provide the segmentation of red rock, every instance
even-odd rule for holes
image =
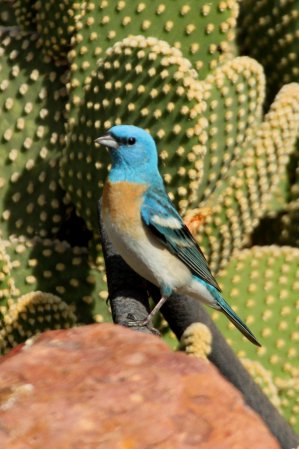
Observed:
[[[211,449],[266,449],[279,449],[279,445],[256,414],[244,404],[242,397],[217,371],[209,362],[199,360],[180,353],[174,353],[157,337],[140,333],[110,324],[97,324],[74,329],[48,332],[38,337],[31,347],[25,346],[12,357],[3,357],[0,366],[0,448],[11,449]]]

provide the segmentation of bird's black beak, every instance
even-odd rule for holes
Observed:
[[[119,147],[119,143],[116,140],[110,133],[106,133],[106,134],[96,139],[94,142],[107,147],[116,149]]]

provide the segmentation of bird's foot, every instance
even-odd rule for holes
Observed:
[[[149,319],[151,318],[150,315],[144,319],[140,320],[136,320],[135,316],[132,314],[128,314],[127,319],[128,317],[128,321],[126,321],[126,327],[135,328],[145,328],[149,329],[151,333],[156,335],[160,336],[160,332],[156,329],[150,325],[151,320]]]
[[[128,317],[129,321],[127,321],[128,326],[131,327],[144,327],[148,326],[149,322],[148,318],[147,318],[140,320],[136,320],[135,316],[131,314],[128,314],[127,319]]]

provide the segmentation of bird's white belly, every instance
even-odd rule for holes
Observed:
[[[146,279],[161,288],[166,287],[172,291],[182,294],[190,295],[213,306],[215,300],[206,288],[198,282],[195,279],[188,267],[176,257],[162,244],[158,240],[143,224],[140,214],[140,209],[147,186],[122,182],[112,183],[107,181],[104,186],[102,206],[102,216],[105,228],[112,244],[115,249],[133,270]]]
[[[153,236],[145,228],[141,221],[135,236],[131,235],[134,233],[126,233],[120,232],[118,228],[110,221],[108,213],[104,215],[104,225],[114,248],[132,269],[147,280],[160,287],[165,286],[169,287],[174,291],[180,290],[184,285],[189,284],[192,280],[192,276],[190,271],[178,258],[173,255]]]

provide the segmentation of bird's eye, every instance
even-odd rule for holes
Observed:
[[[137,140],[133,137],[129,137],[127,143],[128,141],[128,145],[134,145],[136,141]]]

